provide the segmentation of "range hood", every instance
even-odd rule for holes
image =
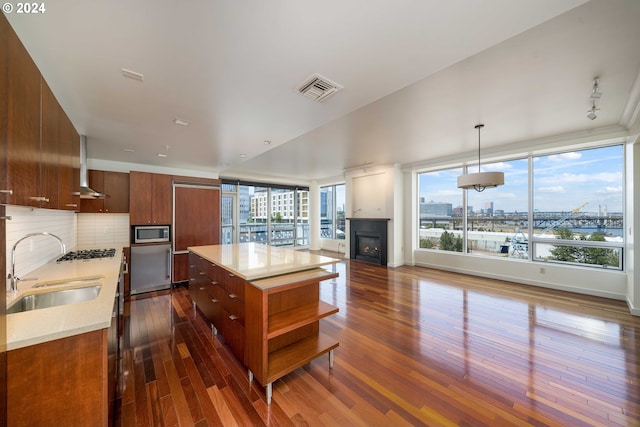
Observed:
[[[88,179],[87,160],[87,140],[86,135],[81,135],[80,138],[80,199],[98,199],[102,198],[109,197],[108,195],[96,191],[89,187]]]

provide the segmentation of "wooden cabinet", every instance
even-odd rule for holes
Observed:
[[[250,372],[267,390],[267,402],[270,403],[273,382],[323,354],[329,353],[331,367],[334,348],[338,348],[338,342],[320,333],[320,320],[338,312],[338,308],[319,299],[319,283],[339,276],[320,267],[258,280],[248,281],[225,269],[223,265],[217,265],[190,251],[189,255],[190,271],[189,293],[194,303],[221,336],[231,351],[248,368]]]
[[[107,426],[109,417],[108,411],[109,403],[108,328],[9,351],[7,355],[7,391],[8,425],[16,427],[23,426],[44,426],[53,424],[63,426]]]
[[[129,202],[130,198],[129,191],[130,181],[128,173],[93,170],[88,170],[88,180],[92,189],[107,195],[107,197],[100,199],[81,199],[81,212],[86,213],[129,213]]]
[[[172,176],[168,175],[156,174],[132,171],[130,174],[130,200],[129,204],[131,225],[160,224],[172,224]]]
[[[40,192],[40,121],[41,77],[38,69],[13,30],[9,29],[7,36],[7,99],[7,115],[6,134],[7,166],[6,170],[7,176],[6,190],[12,193],[4,195],[8,204],[40,207],[40,202],[33,198],[44,197]],[[9,25],[4,17],[2,17],[3,25]]]
[[[193,253],[189,253],[190,275],[189,290],[190,296],[195,305],[209,321],[213,327],[214,332],[221,335],[229,347],[239,360],[244,361],[245,338],[244,333],[244,280],[228,272],[222,268]]]
[[[77,209],[78,203],[75,198],[79,188],[79,168],[76,175],[78,179],[71,178],[76,162],[79,167],[79,137],[33,61],[4,16],[0,20],[2,35],[2,66],[0,71],[1,119],[0,125],[3,151],[0,163],[4,166],[0,172],[0,203],[57,209]]]
[[[271,383],[325,353],[329,353],[331,367],[333,364],[333,350],[338,347],[338,342],[320,333],[320,320],[338,312],[338,308],[319,300],[319,282],[336,277],[338,273],[332,273],[320,268],[293,273],[255,281],[245,286],[246,336],[246,353],[245,364],[253,375],[267,390],[267,404],[271,401]]]
[[[220,244],[220,199],[219,180],[198,180],[191,178],[194,182],[187,181],[183,178],[174,176],[174,180],[178,179],[173,189],[175,209],[173,221],[174,250],[173,263],[173,283],[189,280],[188,262],[187,247],[215,244]]]
[[[78,211],[80,208],[80,197],[79,193],[80,183],[80,159],[79,155],[80,145],[80,137],[66,114],[61,110],[59,127],[60,139],[59,151],[60,155],[58,181],[59,186],[58,203],[58,209]]]

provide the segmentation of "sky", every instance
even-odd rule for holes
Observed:
[[[619,213],[623,211],[624,189],[624,168],[623,145],[614,146],[535,157],[533,163],[534,210],[545,212],[568,212],[587,204],[581,208],[581,213],[603,211]],[[501,171],[505,173],[505,185],[478,193],[472,190],[468,191],[468,204],[478,213],[488,202],[493,202],[493,209],[508,212],[528,212],[528,163],[527,158],[505,162],[482,165],[482,171]],[[431,172],[419,176],[419,194],[427,201],[451,203],[454,208],[462,205],[462,190],[457,188],[457,177],[463,172],[459,169]],[[477,171],[477,167],[470,169],[472,173]]]

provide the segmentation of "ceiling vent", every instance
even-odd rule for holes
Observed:
[[[306,79],[303,83],[299,85],[297,89],[299,93],[318,102],[321,102],[343,88],[343,87],[318,74],[314,74]]]

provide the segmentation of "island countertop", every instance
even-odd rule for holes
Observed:
[[[285,248],[256,243],[240,243],[236,244],[212,245],[189,247],[188,250],[242,278],[249,281],[259,279],[316,268],[337,263],[338,259]]]

